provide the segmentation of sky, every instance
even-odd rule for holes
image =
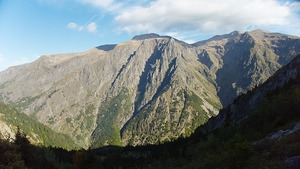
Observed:
[[[10,66],[31,62],[37,59],[42,55],[85,51],[100,45],[109,44],[115,44],[129,40],[135,35],[147,33],[157,33],[161,35],[168,35],[184,41],[188,43],[193,43],[198,41],[207,39],[215,35],[225,34],[237,30],[241,32],[248,31],[255,29],[263,29],[268,31],[300,36],[300,1],[290,0],[173,0],[59,0],[0,0],[0,72]]]

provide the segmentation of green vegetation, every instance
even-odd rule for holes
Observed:
[[[183,144],[179,144],[178,148],[183,154],[178,153],[177,155],[171,154],[170,152],[161,154],[162,159],[156,161],[149,165],[149,168],[220,168],[224,169],[239,168],[277,168],[281,169],[285,168],[283,161],[288,157],[300,154],[300,133],[298,132],[278,140],[263,140],[267,135],[273,132],[292,127],[295,123],[300,121],[300,116],[299,112],[300,108],[300,89],[292,85],[291,81],[283,87],[269,93],[264,101],[255,111],[251,113],[249,117],[238,126],[233,126],[230,122],[224,127],[214,131],[208,135],[195,134]],[[257,144],[253,143],[259,141]]]
[[[193,114],[192,116],[193,118],[191,123],[185,125],[187,126],[191,126],[188,128],[186,127],[185,134],[182,136],[186,137],[190,136],[195,130],[198,127],[206,122],[209,118],[205,111],[202,109],[201,105],[203,105],[203,102],[199,96],[192,92],[185,92],[185,104],[180,121],[186,121],[190,115],[188,114]]]
[[[229,117],[225,122],[224,126],[204,135],[199,129],[196,133],[191,134],[194,128],[206,121],[208,117],[201,107],[203,101],[193,92],[182,92],[179,97],[185,100],[181,121],[183,125],[190,126],[183,137],[171,142],[163,143],[165,140],[158,141],[164,144],[135,147],[121,147],[119,127],[116,122],[120,113],[125,114],[130,112],[131,106],[128,100],[130,94],[125,90],[118,95],[107,100],[99,109],[99,114],[97,122],[98,126],[93,134],[94,143],[92,148],[108,144],[118,145],[89,150],[66,151],[62,149],[30,145],[24,134],[20,133],[21,130],[31,138],[35,138],[37,141],[42,140],[42,145],[51,146],[63,145],[64,148],[75,148],[68,144],[73,144],[69,137],[63,138],[61,134],[54,133],[48,128],[38,123],[10,106],[0,104],[1,120],[20,128],[17,133],[16,141],[12,143],[0,140],[0,168],[106,168],[116,168],[120,169],[135,168],[155,169],[166,168],[178,169],[182,168],[197,169],[202,168],[223,169],[246,168],[269,169],[285,169],[284,160],[290,157],[300,155],[300,131],[278,139],[268,139],[269,134],[277,131],[290,129],[300,121],[300,79],[291,80],[282,87],[268,93],[260,105],[244,120],[237,124],[232,122],[230,116],[230,110],[226,109]],[[162,117],[167,113],[164,104],[169,102],[162,99],[153,107],[154,103],[137,116],[142,119],[150,115]],[[176,124],[158,121],[153,121],[148,124],[156,135],[158,131],[163,135],[167,135],[170,130],[176,129]],[[82,129],[91,125],[88,118],[96,108],[92,105],[88,105],[75,119],[65,119],[69,124],[77,121],[87,123]],[[237,100],[246,102],[255,90],[238,97]],[[170,112],[177,112],[176,105],[170,105]],[[84,139],[76,133],[77,140]],[[128,126],[135,130],[136,126],[129,124]],[[195,118],[190,119],[191,114],[196,114]],[[153,128],[155,123],[161,130]],[[137,125],[141,125],[140,121],[135,121]],[[137,132],[131,134],[141,134]],[[158,138],[152,137],[153,140]]]
[[[151,133],[148,132],[150,131],[141,131],[140,128],[136,127],[136,125],[139,125],[143,122],[140,122],[140,120],[148,118],[154,110],[154,106],[155,105],[151,104],[146,109],[140,110],[138,114],[137,114],[129,121],[123,129],[122,133],[120,134],[123,136],[127,134],[130,135],[129,145],[133,145],[135,140],[133,139],[141,137],[143,134],[143,139],[147,140],[148,143],[153,143],[154,145],[155,141],[157,144],[157,141],[154,140],[152,136],[151,138]],[[157,128],[152,128],[154,127],[153,122],[147,125],[150,127],[154,130],[158,132],[162,132],[163,129],[158,130]]]
[[[6,84],[4,83],[2,84],[0,84],[0,89],[1,89],[5,88]]]
[[[38,147],[31,145],[27,139],[25,134],[20,132],[18,129],[15,142],[11,143],[7,141],[0,139],[0,168],[6,169],[28,169],[26,168],[35,169],[41,169],[39,168],[48,169],[69,169],[73,168],[72,164],[72,152],[68,152],[62,149],[52,148]]]
[[[18,108],[23,108],[27,107],[31,104],[37,99],[41,96],[36,96],[34,97],[27,97],[23,98],[18,102],[15,104],[15,107]]]
[[[12,82],[13,81],[7,81],[1,84],[0,85],[0,89],[4,89],[8,84]]]
[[[230,122],[224,127],[216,130],[208,135],[202,135],[198,133],[193,134],[191,137],[184,139],[181,138],[173,142],[155,146],[145,146],[129,151],[133,154],[140,149],[145,158],[141,155],[136,159],[147,164],[139,164],[139,166],[131,165],[128,167],[126,163],[118,162],[124,160],[133,160],[132,158],[126,159],[126,153],[114,155],[113,157],[108,155],[108,159],[111,168],[146,168],[150,169],[155,168],[188,168],[192,169],[205,168],[220,168],[224,169],[243,168],[274,169],[272,168],[282,169],[286,168],[283,163],[286,158],[300,154],[300,132],[295,133],[278,140],[263,140],[267,135],[273,132],[292,127],[296,122],[300,121],[300,116],[299,112],[300,108],[300,88],[294,86],[292,81],[283,87],[269,93],[262,104],[256,110],[251,113],[249,117],[238,126],[234,126]],[[187,95],[188,100],[200,101],[191,95]]]
[[[141,141],[145,144],[161,144],[176,140],[179,137],[188,137],[194,132],[196,128],[205,123],[209,118],[207,114],[201,106],[203,102],[201,98],[191,91],[186,91],[182,90],[177,93],[175,98],[171,103],[166,99],[154,100],[151,102],[138,112],[123,129],[121,134],[126,138],[130,138],[129,145],[134,145],[135,142]],[[158,96],[160,98],[168,98],[166,91]],[[144,119],[152,119],[155,118],[155,120],[144,121]],[[179,105],[183,99],[184,101],[184,105]],[[169,103],[169,106],[165,105]]]
[[[118,116],[121,114],[125,115],[129,113],[131,109],[131,104],[129,101],[130,96],[128,90],[125,89],[122,91],[116,96],[104,102],[104,103],[99,109],[99,113],[97,121],[98,126],[96,128],[93,134],[93,142],[92,147],[100,147],[106,145],[116,145],[120,146],[122,145],[120,135],[120,126],[116,125],[120,122],[115,122],[115,120],[118,120]]]
[[[91,104],[86,104],[83,109],[81,109],[77,115],[77,116],[72,115],[68,117],[65,118],[65,122],[61,128],[66,131],[72,131],[72,133],[70,133],[72,137],[75,141],[75,143],[83,147],[84,148],[88,148],[87,145],[87,141],[89,138],[91,132],[92,132],[94,125],[94,121],[95,117],[94,112],[95,108],[94,104],[89,103]],[[62,110],[61,114],[61,115],[49,118],[48,123],[50,125],[52,121],[56,121],[58,119],[62,116],[62,114],[70,114],[65,111],[67,110]],[[67,111],[70,112],[70,110]]]
[[[94,117],[93,112],[95,110],[95,106],[93,104],[89,104],[85,109],[84,111],[82,110],[81,110],[79,115],[75,118],[76,121],[81,123],[80,128],[81,130],[85,130],[90,131],[92,129],[93,125],[93,121]]]
[[[54,117],[50,117],[47,122],[49,124],[54,124],[55,120]]]
[[[204,135],[198,132],[193,134],[188,138],[180,138],[175,141],[159,145],[153,145],[137,147],[123,147],[111,146],[87,151],[83,150],[73,151],[69,152],[62,149],[37,147],[30,145],[26,139],[22,134],[18,134],[15,143],[9,143],[0,139],[0,168],[98,168],[102,169],[111,168],[128,169],[126,168],[137,169],[141,168],[150,169],[170,168],[174,169],[187,168],[191,169],[210,168],[234,169],[235,168],[282,169],[286,168],[283,162],[286,158],[300,154],[300,131],[296,132],[288,136],[276,140],[265,139],[268,134],[280,130],[290,129],[295,123],[300,121],[300,115],[298,111],[300,108],[300,87],[294,86],[290,82],[283,87],[269,93],[261,105],[256,110],[251,113],[247,119],[243,121],[237,126],[233,124],[229,121],[225,126],[214,131],[207,135]],[[190,94],[186,96],[187,100],[186,104],[191,106],[199,101],[197,97]],[[111,99],[115,102],[113,105],[122,103],[121,105],[126,106],[124,99],[126,95],[120,95]],[[107,107],[107,111],[124,111],[117,108],[112,108],[111,105]],[[14,109],[8,106],[2,105],[6,109]],[[196,106],[188,110],[196,111]]]
[[[67,116],[66,121],[68,124],[71,124],[72,120],[69,116],[68,118]]]
[[[70,137],[64,134],[54,132],[54,131],[42,124],[31,118],[25,114],[20,112],[16,109],[11,106],[10,106],[0,103],[0,114],[2,114],[5,116],[1,116],[1,120],[7,123],[8,125],[15,126],[15,128],[19,127],[21,131],[28,135],[32,140],[38,144],[43,146],[60,147],[71,150],[72,149],[79,149],[79,146],[78,146],[74,143]]]
[[[300,121],[300,117],[299,113],[300,107],[300,88],[293,88],[287,84],[286,87],[278,89],[273,92],[269,94],[262,104],[249,116],[244,125],[240,128],[241,132],[246,136],[253,139],[257,139],[261,136],[266,134],[280,129],[285,126],[289,126],[294,123]]]

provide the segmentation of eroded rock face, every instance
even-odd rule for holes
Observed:
[[[15,139],[15,133],[11,127],[4,122],[0,120],[0,139],[2,139],[12,141]]]
[[[292,59],[295,53],[300,52],[300,38],[291,36],[257,31],[243,33],[233,32],[227,35],[217,36],[211,39],[193,44],[187,44],[170,37],[161,36],[154,34],[138,36],[129,41],[115,45],[104,45],[82,53],[76,53],[44,56],[32,63],[10,68],[0,73],[0,101],[14,105],[44,124],[59,132],[69,134],[77,144],[86,147],[92,146],[96,147],[104,145],[133,145],[152,144],[172,140],[181,136],[189,136],[195,128],[204,123],[211,117],[216,115],[221,107],[228,104],[240,93],[246,91],[263,82],[279,68]]]
[[[249,114],[256,110],[263,102],[267,97],[268,93],[273,92],[287,84],[292,82],[293,86],[292,87],[298,88],[300,85],[300,53],[289,63],[280,69],[266,81],[257,88],[253,90],[246,94],[240,96],[231,104],[226,108],[221,111],[216,117],[211,119],[204,125],[199,129],[199,132],[208,133],[218,128],[220,128],[226,125],[232,125],[238,127],[241,122],[248,118]],[[300,126],[298,122],[292,129],[286,130],[281,130],[277,132],[270,134],[269,139],[279,139],[284,136],[286,136],[299,131]]]

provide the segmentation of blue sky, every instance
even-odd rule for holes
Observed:
[[[33,61],[42,55],[47,54],[52,54],[84,51],[100,45],[118,43],[131,39],[136,34],[148,33],[152,32],[172,36],[176,38],[190,43],[211,37],[216,34],[223,34],[228,33],[234,30],[245,31],[255,29],[260,29],[300,36],[300,2],[287,0],[184,0],[113,0],[0,0],[0,71],[5,69],[10,66]]]

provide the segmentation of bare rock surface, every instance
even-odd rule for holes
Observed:
[[[12,67],[0,73],[0,101],[14,106],[56,131],[70,135],[75,142],[84,147],[97,147],[105,145],[133,145],[154,144],[188,136],[200,125],[205,123],[210,118],[217,115],[219,110],[233,101],[236,96],[266,81],[274,72],[294,58],[296,54],[300,52],[300,38],[286,35],[255,30],[256,31],[242,33],[235,31],[229,34],[216,36],[210,39],[192,44],[188,44],[170,37],[151,34],[137,36],[129,41],[114,45],[104,45],[84,52],[43,56],[34,62],[23,65]]]

